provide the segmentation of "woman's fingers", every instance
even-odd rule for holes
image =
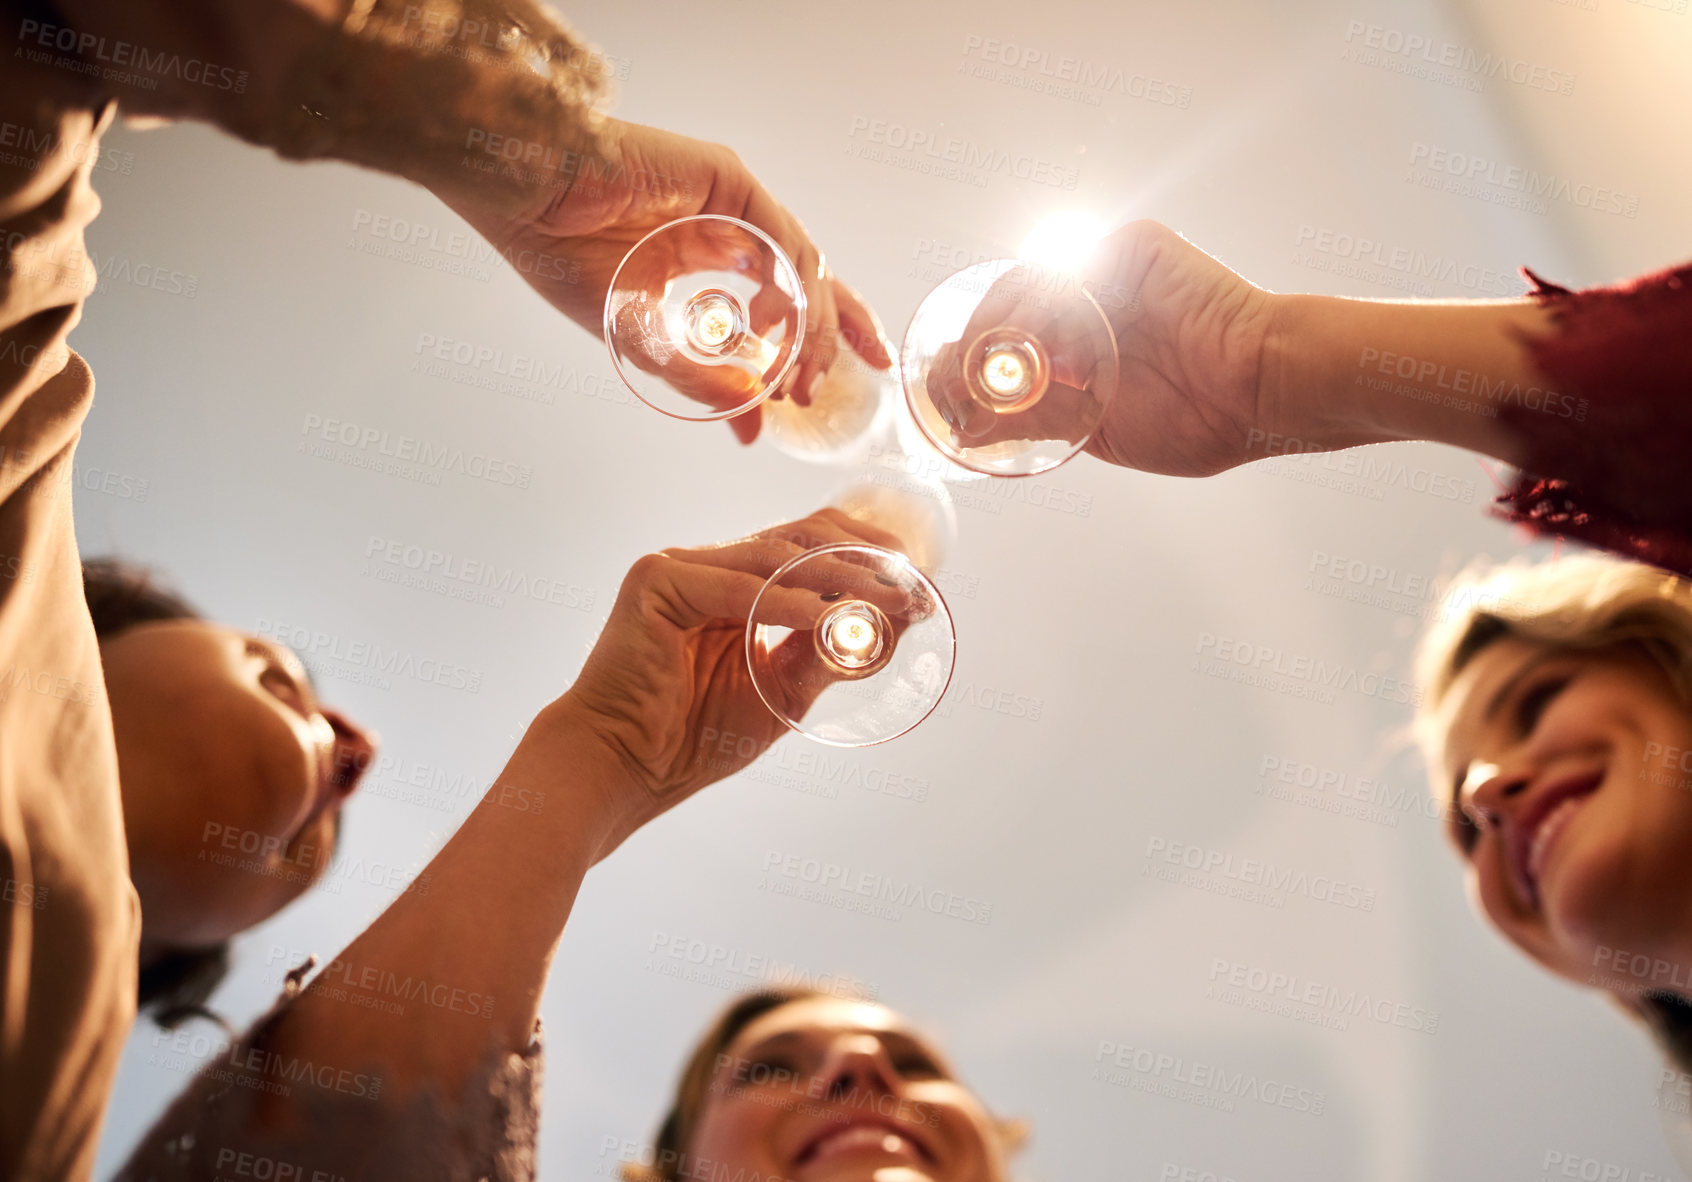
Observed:
[[[836,303],[840,337],[860,357],[874,368],[884,370],[891,367],[893,359],[891,348],[886,339],[885,331],[874,311],[859,293],[831,273],[829,277]]]
[[[786,563],[820,547],[843,544],[898,549],[899,541],[894,535],[871,524],[853,518],[838,508],[830,507],[799,521],[786,523],[719,546],[668,549],[663,554],[681,563],[730,570],[765,580]],[[787,589],[810,597],[804,605],[833,603],[845,597],[869,601],[891,616],[907,616],[913,608],[906,593],[881,573],[878,561],[859,551],[844,551],[819,556],[786,576]],[[779,603],[791,617],[793,602],[783,598]]]
[[[629,574],[630,591],[655,606],[670,623],[680,629],[695,629],[723,620],[746,621],[764,589],[765,578],[726,567],[684,562],[666,554],[650,555],[638,561]],[[826,606],[814,593],[775,587],[763,598],[759,619],[796,630],[813,628]]]
[[[838,352],[838,318],[833,285],[820,252],[806,236],[800,254],[796,260],[807,291],[806,339],[800,353],[800,362],[796,376],[789,388],[800,406],[809,406],[814,392],[824,376],[832,366]]]

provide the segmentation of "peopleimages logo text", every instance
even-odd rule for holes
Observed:
[[[419,658],[412,654],[363,640],[348,641],[337,635],[283,622],[259,619],[253,631],[258,636],[285,644],[309,664],[314,660],[331,661],[368,669],[382,675],[397,676],[468,692],[479,692],[483,682],[483,671],[428,657]]]
[[[533,476],[532,468],[467,450],[455,444],[438,444],[410,435],[396,435],[385,429],[309,413],[305,417],[301,434],[306,437],[410,464],[427,471],[455,473],[491,483],[529,489]]]
[[[927,158],[988,174],[998,174],[1073,191],[1078,186],[1078,169],[1025,153],[1013,152],[968,139],[863,116],[853,116],[848,137],[911,156]]]

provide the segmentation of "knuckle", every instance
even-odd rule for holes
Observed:
[[[631,566],[625,577],[623,585],[625,589],[631,589],[650,584],[659,576],[659,571],[673,560],[663,553],[649,553],[638,558]]]

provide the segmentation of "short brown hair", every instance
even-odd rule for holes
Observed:
[[[743,1030],[765,1014],[792,1003],[835,995],[808,988],[781,987],[752,991],[736,999],[715,1020],[696,1045],[681,1074],[670,1109],[660,1126],[653,1147],[654,1159],[649,1167],[624,1168],[625,1182],[675,1182],[685,1176],[685,1158],[706,1101],[718,1061]]]

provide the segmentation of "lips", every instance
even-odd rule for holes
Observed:
[[[935,1161],[933,1152],[915,1131],[908,1126],[874,1116],[867,1116],[838,1123],[831,1123],[817,1132],[804,1144],[794,1161],[795,1168],[838,1155],[879,1152],[892,1156],[903,1156],[931,1166]]]
[[[1510,869],[1516,885],[1523,898],[1536,908],[1540,906],[1540,880],[1554,845],[1572,818],[1601,784],[1604,773],[1600,770],[1557,780],[1537,791],[1507,827],[1508,838],[1506,845]]]

